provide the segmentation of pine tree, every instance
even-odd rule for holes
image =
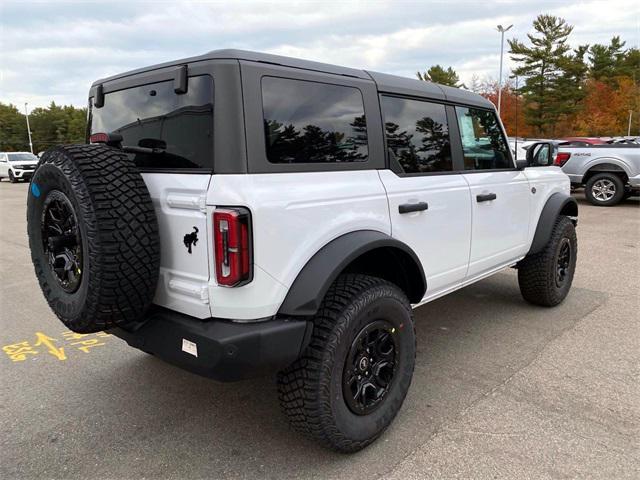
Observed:
[[[589,68],[585,60],[585,57],[588,50],[588,45],[578,46],[572,53],[566,55],[559,64],[563,71],[557,81],[557,87],[552,95],[553,100],[557,105],[556,109],[560,116],[568,117],[576,113],[581,107],[581,103],[586,94],[584,86],[586,81]],[[558,133],[554,124],[553,133]]]
[[[591,64],[590,73],[591,77],[598,81],[603,81],[611,84],[616,77],[623,75],[623,68],[625,57],[624,46],[626,42],[622,41],[619,36],[614,36],[611,40],[609,45],[596,44],[589,47],[589,60]]]
[[[619,70],[620,75],[630,77],[635,84],[640,83],[640,49],[634,47],[627,50],[624,54],[624,56],[620,63]]]
[[[29,149],[27,129],[26,124],[26,120],[23,114],[12,104],[7,105],[0,103],[0,151],[24,151]]]
[[[525,100],[525,116],[528,124],[532,125],[540,135],[552,135],[555,125],[561,117],[575,110],[578,106],[567,103],[565,99],[573,97],[569,90],[577,86],[570,80],[579,75],[577,65],[580,57],[584,58],[584,52],[569,54],[571,48],[566,42],[573,29],[564,19],[549,15],[539,15],[533,22],[535,33],[527,35],[531,44],[529,47],[516,39],[509,40],[511,57],[519,66],[513,70],[514,74],[525,78],[524,86],[519,89]]]
[[[461,84],[458,74],[450,66],[445,70],[441,65],[434,65],[425,72],[416,72],[416,75],[419,80],[437,83],[443,85],[459,88],[465,88],[464,84]]]

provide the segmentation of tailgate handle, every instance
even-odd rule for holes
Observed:
[[[424,202],[420,202],[416,203],[408,204],[403,204],[399,205],[398,209],[400,214],[423,211],[428,209],[428,203]]]
[[[483,202],[495,200],[498,196],[494,193],[490,193],[488,194],[481,194],[476,196],[477,201],[478,203]]]

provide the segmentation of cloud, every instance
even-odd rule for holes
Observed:
[[[605,3],[593,2],[460,2],[338,1],[310,2],[112,2],[14,2],[0,2],[0,99],[4,102],[42,106],[52,101],[83,106],[92,80],[139,67],[200,54],[218,48],[241,48],[269,52],[413,77],[416,72],[437,63],[457,69],[463,82],[469,82],[473,74],[496,78],[499,64],[499,35],[495,28],[498,23],[515,24],[508,36],[524,39],[536,15],[544,12],[562,16],[575,26],[571,39],[573,45],[607,41],[613,34],[620,34],[628,45],[638,45],[640,6],[634,1],[620,0]],[[509,72],[510,60],[505,54],[505,72]]]

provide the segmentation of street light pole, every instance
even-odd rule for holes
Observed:
[[[628,127],[627,136],[631,136],[631,131],[632,119],[633,111],[631,110],[629,110],[629,114]]]
[[[25,102],[25,113],[27,126],[30,149],[30,150],[33,155],[33,147],[31,134],[29,122],[29,118],[27,106],[28,104],[29,103]]]
[[[497,25],[497,29],[501,34],[501,42],[500,57],[499,78],[498,101],[497,109],[500,116],[501,106],[502,83],[503,71],[503,62],[504,40],[504,36],[505,32],[511,29],[514,25],[511,25],[505,28],[501,25]]]
[[[515,147],[516,155],[515,153],[516,160],[518,160],[517,156],[518,142],[518,75],[514,75],[509,78],[515,78],[515,133],[514,131],[515,139]]]

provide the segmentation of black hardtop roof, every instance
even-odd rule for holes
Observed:
[[[234,49],[212,50],[205,54],[141,68],[98,80],[93,83],[92,87],[100,84],[145,72],[185,64],[210,60],[241,60],[265,63],[352,77],[375,81],[379,91],[391,93],[436,99],[493,109],[494,105],[490,101],[475,93],[464,90],[410,78],[317,62],[272,54]]]

